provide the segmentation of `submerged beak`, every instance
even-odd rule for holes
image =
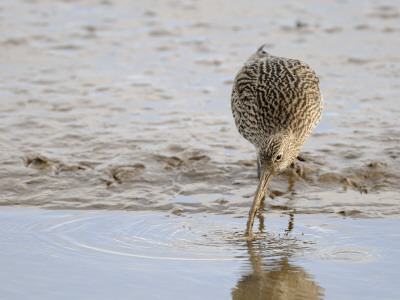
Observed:
[[[261,172],[260,181],[254,198],[252,206],[249,212],[249,218],[247,223],[247,227],[245,235],[247,238],[252,239],[254,236],[252,229],[255,217],[258,209],[260,205],[261,201],[265,194],[268,185],[273,176],[276,174],[276,170],[275,170],[269,165],[267,164],[262,167]]]

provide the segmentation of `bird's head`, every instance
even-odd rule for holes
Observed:
[[[268,184],[274,175],[288,167],[292,163],[299,153],[299,148],[296,143],[293,135],[290,133],[279,133],[274,135],[270,135],[256,146],[258,163],[258,174],[260,181],[256,193],[252,207],[250,211],[250,215],[248,223],[247,236],[252,236],[250,230],[252,227],[256,211],[258,206],[265,194]]]
[[[290,133],[281,133],[269,136],[262,141],[256,148],[257,152],[258,166],[258,174],[260,178],[263,170],[264,169],[273,175],[287,168],[294,160],[297,156],[299,152],[298,146],[296,148],[295,140]]]

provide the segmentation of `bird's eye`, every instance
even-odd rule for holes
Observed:
[[[278,161],[282,158],[282,154],[278,154],[280,155],[277,155],[276,160],[277,161]]]

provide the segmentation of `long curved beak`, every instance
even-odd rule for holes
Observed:
[[[254,198],[252,206],[249,212],[249,218],[247,224],[247,228],[245,234],[246,237],[251,240],[254,236],[253,232],[252,231],[254,220],[262,199],[265,195],[266,190],[269,183],[272,178],[276,173],[276,171],[268,165],[264,165],[262,168],[261,172],[260,181]]]

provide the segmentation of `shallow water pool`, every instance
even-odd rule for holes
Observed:
[[[228,216],[208,216],[200,214],[187,217],[166,215],[162,213],[149,213],[106,211],[75,211],[2,208],[0,212],[0,250],[1,282],[0,293],[3,299],[69,299],[74,298],[97,299],[165,299],[182,298],[205,299],[334,299],[338,297],[346,299],[394,299],[398,297],[398,280],[400,235],[397,230],[400,220],[360,220],[327,218],[322,215],[297,215],[293,218],[285,216],[270,215],[265,219],[262,231],[254,242],[248,243],[241,240],[245,219],[232,218]]]

